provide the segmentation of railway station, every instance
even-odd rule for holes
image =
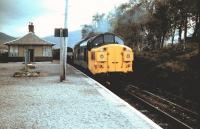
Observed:
[[[60,0],[54,1],[46,0],[32,1],[26,2],[22,0],[16,0],[12,2],[8,0],[0,2],[0,129],[112,129],[200,129],[200,96],[199,92],[200,76],[200,4],[199,0],[194,0],[190,2],[183,0],[176,1],[172,0],[107,0],[103,1],[95,0]],[[28,32],[26,23],[28,23]]]
[[[59,64],[55,63],[37,63],[33,65],[37,68],[35,70],[40,72],[41,77],[37,78],[15,78],[11,77],[14,71],[17,71],[23,67],[23,63],[16,63],[0,64],[1,73],[0,74],[0,98],[1,102],[0,107],[0,127],[4,129],[5,128],[45,128],[43,129],[51,128],[92,129],[156,129],[160,129],[160,127],[144,115],[97,82],[75,68],[71,65],[67,65],[67,76],[66,81],[62,82],[59,81],[59,72],[56,70],[59,69]]]

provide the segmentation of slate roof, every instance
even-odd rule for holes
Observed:
[[[29,33],[22,37],[5,43],[3,44],[8,45],[47,45],[51,46],[56,45],[52,43],[44,40],[38,37],[38,36],[31,32],[29,32]]]

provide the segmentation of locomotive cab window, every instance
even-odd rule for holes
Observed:
[[[100,36],[96,38],[92,41],[88,43],[88,48],[89,50],[93,48],[101,45],[102,43],[103,45],[103,36]]]
[[[106,34],[102,34],[98,36],[93,38],[93,39],[86,41],[87,42],[88,42],[87,46],[88,50],[91,50],[92,48],[99,47],[103,45],[110,44],[121,44],[123,45],[124,43],[122,39],[117,36],[113,35],[115,34],[109,33],[104,33]]]
[[[107,43],[115,43],[114,35],[110,34],[106,34],[105,36],[104,34],[104,41],[105,45]]]
[[[93,42],[93,45],[95,46],[99,46],[98,45],[103,43],[104,41],[103,40],[103,36],[99,36],[101,37],[97,37]]]

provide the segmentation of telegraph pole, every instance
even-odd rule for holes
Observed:
[[[64,37],[64,54],[63,58],[65,59],[63,59],[64,65],[63,63],[64,67],[64,71],[63,69],[64,75],[63,80],[66,80],[66,72],[67,66],[66,68],[67,60],[67,51],[68,41],[68,37]],[[64,1],[66,2],[65,5],[65,15],[64,24],[64,28],[66,28],[67,30],[68,24],[68,0]]]
[[[55,28],[54,36],[56,37],[60,37],[60,81],[63,82],[61,81],[66,80],[66,72],[67,56],[67,47],[68,37],[67,39],[68,35],[67,22],[68,4],[68,0],[66,0],[65,12],[64,21],[64,28]]]
[[[63,65],[64,63],[64,59],[63,61],[64,56],[64,52],[63,49],[64,51],[63,46],[64,48],[63,41],[63,30],[64,29],[60,28],[60,81],[63,82],[61,81],[65,80],[65,74],[64,69],[65,71],[65,66]]]

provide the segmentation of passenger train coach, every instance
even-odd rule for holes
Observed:
[[[122,39],[116,35],[112,33],[103,33],[83,40],[76,44],[74,48],[74,64],[78,65],[84,68],[89,70],[92,74],[97,75],[95,74],[112,73],[125,73],[132,72],[133,70],[132,66],[134,58],[134,54],[131,48],[128,47],[124,45],[124,43]]]

